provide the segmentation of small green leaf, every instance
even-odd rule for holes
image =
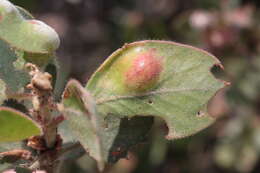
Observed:
[[[102,144],[100,143],[98,127],[97,126],[95,104],[91,97],[89,93],[85,91],[83,87],[75,80],[71,80],[68,84],[64,94],[63,102],[64,108],[64,113],[68,121],[72,131],[78,138],[78,139],[85,149],[89,152],[90,156],[91,156],[97,160],[100,169],[104,169],[104,160],[102,152]]]
[[[99,164],[99,168],[102,169],[104,165],[104,162],[108,162],[112,163],[123,157],[126,157],[129,148],[137,144],[146,140],[147,133],[148,133],[153,123],[153,117],[135,117],[130,119],[126,118],[123,119],[115,117],[113,115],[105,117],[96,114],[96,110],[95,104],[90,95],[79,83],[72,79],[67,85],[63,98],[62,102],[64,106],[64,113],[67,118],[68,123],[71,131],[77,136],[80,142],[93,158],[97,160]]]
[[[111,116],[119,118],[127,117],[131,117],[139,115],[146,116],[156,116],[165,120],[169,128],[168,139],[180,138],[192,135],[213,123],[215,119],[207,114],[207,103],[214,95],[218,90],[224,87],[224,82],[215,79],[210,71],[212,66],[217,65],[221,65],[217,58],[210,54],[202,50],[189,46],[172,42],[164,41],[141,41],[136,43],[127,44],[122,48],[118,50],[109,57],[94,74],[88,82],[86,87],[96,99],[97,109],[99,115],[106,117]]]
[[[24,114],[20,112],[10,108],[4,107],[0,107],[0,142],[10,142],[22,140],[27,138],[31,136],[40,135],[41,135],[41,130],[39,126],[28,117]]]
[[[48,54],[52,53],[59,47],[60,41],[58,36],[56,32],[51,27],[40,21],[32,19],[26,20],[30,17],[24,14],[27,12],[25,12],[20,9],[20,12],[13,4],[6,0],[0,0],[0,38],[8,42],[11,46],[24,51],[32,53]]]

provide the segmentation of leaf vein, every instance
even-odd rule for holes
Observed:
[[[172,93],[176,92],[191,91],[207,91],[214,90],[214,88],[197,88],[193,89],[189,88],[183,88],[179,89],[162,89],[153,91],[140,94],[126,95],[124,95],[112,96],[105,99],[97,99],[96,104],[98,105],[103,104],[107,102],[111,102],[116,101],[122,99],[131,99],[141,97],[156,95]]]

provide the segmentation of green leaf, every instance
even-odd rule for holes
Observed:
[[[0,142],[10,142],[19,141],[27,138],[31,136],[40,135],[41,135],[41,128],[34,122],[28,117],[24,114],[20,112],[10,108],[4,107],[0,107]]]
[[[212,55],[202,50],[189,46],[172,42],[164,41],[141,41],[126,45],[112,54],[101,66],[94,74],[88,82],[86,88],[96,98],[97,110],[100,116],[118,118],[138,116],[156,116],[165,120],[168,126],[169,130],[167,137],[169,139],[181,138],[192,135],[213,123],[215,119],[207,114],[207,103],[214,95],[218,90],[224,87],[224,82],[215,79],[210,71],[212,66],[217,65],[221,66],[220,62]]]
[[[64,109],[64,113],[68,121],[72,131],[76,135],[83,146],[89,153],[91,156],[97,160],[99,165],[100,169],[104,169],[104,160],[102,152],[102,146],[100,142],[99,135],[97,120],[96,112],[95,108],[95,104],[92,99],[88,92],[86,92],[82,86],[75,80],[71,80],[68,84],[65,92],[63,101]]]
[[[141,142],[145,141],[147,133],[148,133],[153,123],[153,117],[135,117],[131,119],[123,119],[112,116],[103,117],[96,114],[96,107],[94,102],[92,98],[88,92],[75,80],[71,80],[67,85],[63,98],[62,102],[64,106],[64,113],[67,118],[68,123],[71,131],[77,136],[79,141],[92,157],[98,161],[100,170],[104,167],[104,162],[115,162],[119,159],[126,156],[129,148]]]
[[[0,78],[7,84],[8,90],[9,88],[12,92],[16,92],[25,86],[29,81],[29,77],[26,71],[24,70],[22,70],[25,63],[22,59],[23,53],[19,52],[16,52],[5,43],[4,41],[0,40]],[[16,62],[19,60],[21,62]]]
[[[57,34],[51,27],[40,21],[32,19],[27,20],[28,16],[29,15],[25,15],[25,12],[20,9],[20,12],[13,4],[6,0],[0,0],[0,38],[8,42],[11,46],[16,48],[30,53],[47,54],[53,53],[59,46],[60,41]]]
[[[30,80],[28,73],[24,70],[25,61],[22,59],[23,53],[18,51],[15,51],[7,45],[4,41],[0,40],[0,100],[1,104],[2,102],[6,97],[5,93],[6,89],[9,93],[19,93],[23,92],[23,89]]]

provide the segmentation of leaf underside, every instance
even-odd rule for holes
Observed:
[[[102,171],[105,162],[113,163],[122,157],[126,157],[128,149],[133,146],[141,142],[144,142],[147,135],[153,123],[153,117],[135,117],[131,119],[123,118],[125,119],[118,118],[111,115],[104,118],[96,114],[96,106],[93,99],[88,93],[79,83],[72,79],[67,85],[63,98],[64,112],[71,130],[78,138],[78,139],[85,149],[92,157],[98,161],[99,167]]]
[[[5,100],[7,96],[6,95],[5,96],[6,90],[11,93],[20,93],[22,92],[24,87],[29,83],[30,79],[28,73],[24,70],[24,66],[25,62],[22,57],[24,53],[20,52],[16,51],[16,52],[11,48],[8,45],[8,44],[1,40],[0,41],[0,88],[1,92],[0,97],[0,101],[2,104],[3,100]]]
[[[102,157],[100,141],[99,140],[98,133],[96,125],[96,118],[95,105],[96,104],[92,103],[91,96],[81,88],[79,83],[75,81],[70,81],[67,86],[65,92],[66,98],[65,96],[63,100],[64,110],[64,114],[66,117],[69,125],[72,131],[77,137],[83,146],[89,153],[93,157],[97,160],[101,169],[104,167],[104,162]]]

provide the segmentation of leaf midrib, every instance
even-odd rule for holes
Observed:
[[[127,95],[110,96],[110,97],[103,99],[101,98],[96,100],[96,105],[99,105],[104,104],[108,102],[111,102],[124,99],[131,99],[141,97],[150,96],[154,95],[165,94],[177,92],[192,91],[208,91],[216,89],[212,87],[212,88],[191,88],[173,89],[162,89],[149,92],[139,94]]]

